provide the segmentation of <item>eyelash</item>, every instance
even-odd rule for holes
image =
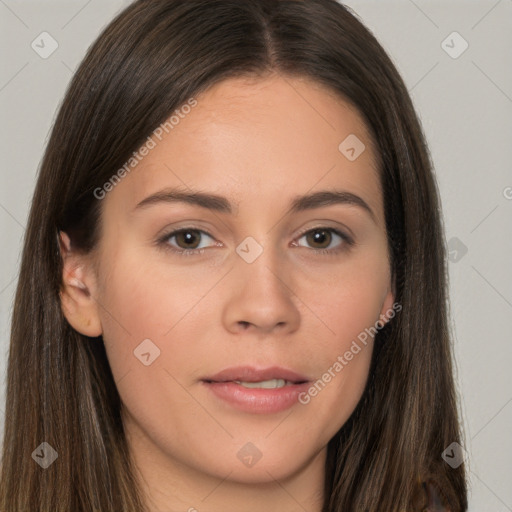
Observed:
[[[213,239],[215,238],[204,230],[190,226],[173,231],[164,235],[158,239],[157,244],[167,250],[169,250],[175,254],[186,257],[202,255],[206,248],[196,249],[184,249],[180,250],[176,249],[169,244],[169,239],[172,238],[180,233],[189,231],[198,232],[206,235]],[[309,249],[316,253],[325,256],[336,256],[340,253],[347,250],[355,244],[352,238],[340,231],[334,228],[320,226],[303,231],[298,235],[299,239],[310,232],[319,231],[326,231],[331,232],[339,236],[343,241],[340,248],[336,249]]]

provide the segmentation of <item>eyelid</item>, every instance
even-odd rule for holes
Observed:
[[[316,226],[305,228],[295,235],[295,239],[304,235],[312,231],[320,230],[324,230],[333,232],[337,234],[346,241],[351,243],[355,243],[354,238],[350,233],[351,233],[347,228],[346,232],[340,228],[330,226],[321,223]]]

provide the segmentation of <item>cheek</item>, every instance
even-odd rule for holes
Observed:
[[[341,270],[331,273],[327,284],[302,290],[301,298],[308,297],[308,307],[316,312],[321,322],[318,332],[323,334],[315,337],[320,341],[306,349],[310,360],[322,362],[317,366],[322,369],[316,380],[300,401],[320,423],[324,423],[326,436],[333,435],[346,421],[355,408],[364,390],[369,371],[373,349],[373,338],[378,330],[377,325],[389,284],[387,268],[382,258],[371,256],[353,263],[348,270]]]
[[[163,366],[170,369],[174,366],[186,368],[197,366],[197,354],[199,349],[194,346],[204,338],[205,327],[212,325],[213,311],[212,304],[206,296],[219,279],[218,275],[204,266],[196,266],[184,270],[183,266],[163,264],[164,255],[151,260],[132,249],[118,249],[104,263],[104,267],[109,269],[104,275],[104,281],[99,299],[99,312],[103,328],[103,336],[112,371],[116,380],[131,372],[139,372],[150,360],[152,368]],[[189,359],[191,364],[185,364]]]
[[[350,256],[338,266],[334,265],[329,269],[313,275],[310,280],[299,287],[301,297],[318,315],[328,329],[324,329],[325,334],[333,340],[338,349],[342,348],[366,328],[374,325],[379,318],[390,285],[389,280],[389,270],[385,252],[367,250],[358,255]]]
[[[126,408],[135,419],[144,423],[144,428],[156,437],[169,430],[170,426],[182,435],[190,429],[190,421],[197,416],[201,416],[201,410],[185,388],[187,376],[199,366],[200,347],[195,347],[204,337],[204,327],[210,322],[206,316],[209,310],[202,306],[200,299],[211,287],[208,282],[213,279],[205,274],[204,279],[195,278],[193,284],[182,268],[171,271],[145,258],[140,258],[135,252],[117,251],[115,265],[111,265],[101,298],[102,306],[100,310],[105,348],[117,389]],[[179,410],[184,414],[175,414]]]

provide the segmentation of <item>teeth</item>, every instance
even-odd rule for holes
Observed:
[[[247,388],[259,388],[268,389],[281,388],[292,383],[283,379],[272,379],[264,381],[256,382],[252,382],[234,381],[234,382],[243,386]]]

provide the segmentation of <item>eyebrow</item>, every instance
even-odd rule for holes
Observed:
[[[138,203],[134,210],[141,209],[161,203],[175,203],[180,202],[197,206],[220,213],[229,214],[233,214],[233,208],[231,203],[226,197],[215,194],[196,191],[185,191],[170,188],[159,191],[147,197]],[[359,207],[368,213],[374,222],[377,223],[376,216],[368,204],[359,196],[351,192],[339,190],[325,190],[301,196],[297,196],[292,199],[288,213],[296,213],[339,204]]]

